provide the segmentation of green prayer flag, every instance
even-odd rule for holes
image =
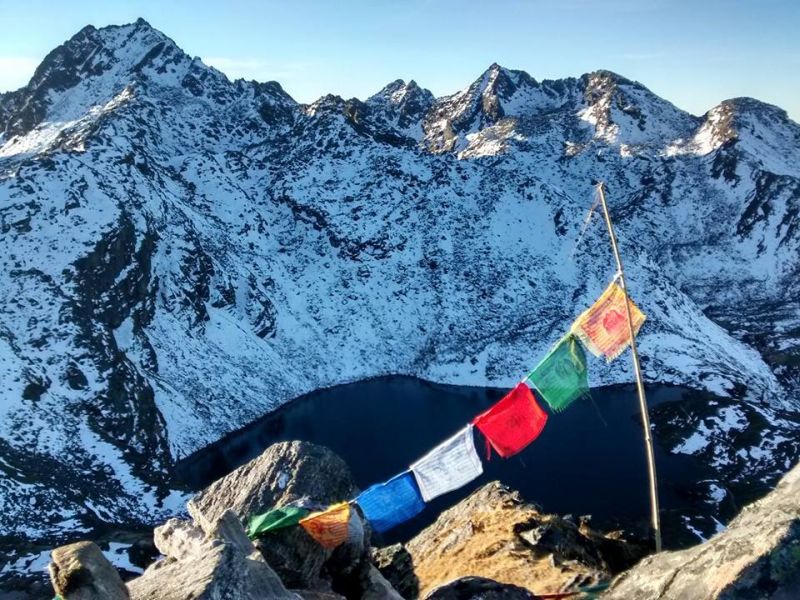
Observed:
[[[265,513],[251,516],[248,521],[247,532],[248,537],[254,539],[261,534],[296,525],[304,518],[310,514],[310,510],[298,507],[287,506],[281,508],[273,509]]]
[[[573,334],[565,335],[539,364],[526,378],[553,410],[558,412],[563,410],[578,398],[588,394],[587,370],[585,353],[580,343]]]

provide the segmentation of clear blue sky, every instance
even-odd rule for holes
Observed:
[[[0,91],[21,87],[46,53],[89,23],[97,26],[130,22],[141,16],[176,41],[189,55],[196,55],[234,77],[279,81],[296,100],[310,102],[326,92],[363,99],[396,78],[413,79],[439,96],[464,88],[493,62],[527,71],[537,79],[574,76],[603,67],[637,80],[680,107],[699,115],[726,98],[747,95],[784,107],[796,121],[800,121],[800,0],[406,0],[297,0],[293,2],[234,0],[224,2],[92,0],[64,2],[0,0]]]

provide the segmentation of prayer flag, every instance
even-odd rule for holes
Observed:
[[[547,415],[537,403],[531,390],[525,383],[520,383],[510,392],[493,406],[473,420],[474,425],[480,430],[501,457],[507,458],[518,453],[539,436],[547,420]]]
[[[254,515],[249,518],[247,528],[247,536],[253,539],[264,533],[295,525],[311,512],[306,509],[292,506],[281,507],[259,515]]]
[[[375,531],[384,532],[401,523],[410,519],[423,510],[424,502],[413,475],[407,471],[384,483],[373,485],[357,497],[356,501]]]
[[[612,282],[609,286],[592,306],[578,317],[571,330],[595,356],[605,355],[609,362],[621,354],[630,343],[630,334],[628,326],[625,302],[627,295],[616,282]],[[637,334],[646,317],[628,297],[628,303],[630,307],[634,333]]]
[[[334,505],[322,512],[316,512],[299,521],[300,524],[310,536],[314,538],[320,545],[327,549],[334,549],[348,539],[348,525],[350,518],[350,504],[345,502]]]
[[[459,488],[480,475],[483,471],[482,464],[474,446],[473,425],[467,425],[464,429],[435,448],[422,458],[410,466],[414,475],[424,501],[428,502],[432,499],[452,490]]]
[[[588,385],[586,359],[583,349],[575,336],[567,333],[556,345],[530,374],[525,378],[556,413],[564,409],[575,400],[588,394]]]

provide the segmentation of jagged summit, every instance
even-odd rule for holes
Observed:
[[[264,121],[273,126],[288,124],[288,114],[297,104],[277,82],[260,83],[240,81],[230,82],[224,74],[187,55],[167,36],[140,19],[133,24],[96,28],[90,25],[47,55],[27,86],[3,97],[0,109],[0,126],[5,144],[0,155],[25,155],[57,145],[81,148],[88,132],[112,114],[121,114],[150,103],[149,114],[139,118],[153,118],[153,105],[164,115],[171,95],[179,101],[189,102],[201,99],[230,107],[242,102],[250,102]],[[252,122],[247,122],[246,130],[253,130]],[[216,134],[208,138],[220,139]]]
[[[668,155],[685,154],[707,155],[718,151],[715,161],[718,172],[730,181],[738,181],[737,167],[741,161],[749,162],[776,174],[785,175],[793,173],[796,165],[800,162],[800,126],[789,118],[786,112],[778,107],[752,98],[742,97],[723,101],[701,117],[696,128],[690,136],[675,141],[667,150]]]
[[[788,119],[788,115],[785,110],[777,106],[757,99],[752,97],[736,97],[722,101],[721,104],[728,104],[732,105],[740,110],[745,111],[770,112]]]
[[[92,77],[99,77],[113,70],[120,76],[136,76],[149,68],[161,73],[166,72],[169,64],[177,64],[183,60],[190,60],[169,37],[152,27],[142,18],[133,23],[125,25],[111,25],[98,29],[90,25],[84,28],[63,44],[48,54],[35,72],[30,83],[26,87],[30,90],[45,87],[58,92],[72,87],[82,80]]]
[[[631,80],[613,71],[605,69],[599,69],[581,75],[579,79],[586,85],[593,81],[601,82],[606,85],[612,85],[617,86],[622,85],[640,88],[647,89],[644,85],[637,81]]]
[[[193,61],[166,36],[140,19],[134,23],[120,26],[113,25],[98,29],[91,25],[84,28],[71,38],[48,54],[37,69],[28,85],[18,90],[5,102],[8,113],[5,123],[0,123],[7,139],[25,134],[44,121],[73,121],[83,115],[94,105],[110,101],[128,87],[148,77],[166,79],[190,71]]]
[[[407,82],[401,79],[397,79],[387,85],[378,92],[367,99],[365,103],[372,104],[408,105],[416,103],[426,107],[432,104],[435,98],[429,90],[422,88],[413,80]]]

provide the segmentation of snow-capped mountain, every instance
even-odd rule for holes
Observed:
[[[717,411],[674,418],[681,438],[677,451],[703,453],[728,477],[773,477],[798,457],[797,412],[800,406],[800,127],[778,108],[745,98],[726,101],[699,118],[683,112],[641,85],[604,71],[548,82],[495,64],[458,94],[438,99],[414,82],[395,81],[365,101],[327,96],[310,105],[298,104],[275,83],[235,82],[182,52],[174,42],[141,20],[121,27],[86,28],[47,56],[26,88],[0,95],[0,285],[0,537],[35,540],[101,525],[157,520],[182,498],[171,489],[170,467],[177,460],[307,391],[382,374],[408,374],[447,383],[506,386],[515,382],[594,300],[615,273],[604,229],[597,216],[581,234],[596,180],[606,181],[634,298],[649,317],[640,339],[646,379],[708,390],[734,401]],[[630,380],[628,361],[591,365],[596,385]]]

